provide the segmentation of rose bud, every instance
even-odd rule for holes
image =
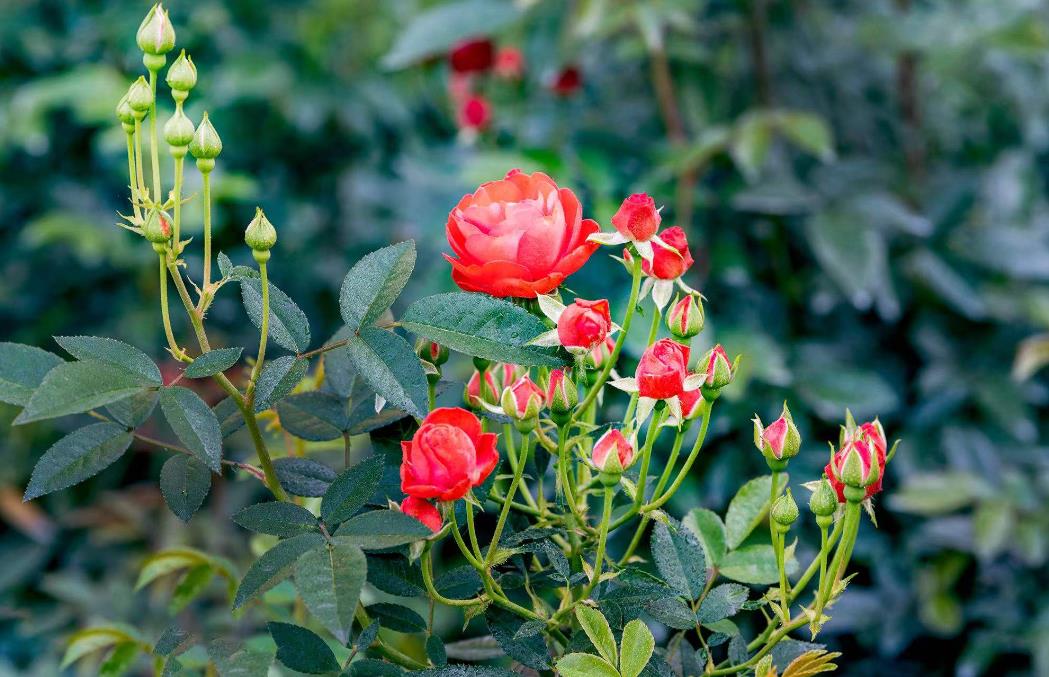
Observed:
[[[144,115],[151,108],[153,101],[153,95],[150,87],[144,76],[140,76],[131,86],[127,94],[128,100],[128,104],[134,113],[136,118],[141,120]]]
[[[436,408],[427,415],[411,440],[401,442],[403,458],[400,473],[402,491],[410,496],[425,499],[437,498],[442,501],[454,501],[466,495],[472,487],[479,486],[498,465],[499,457],[496,447],[497,434],[482,432],[481,421],[475,416],[462,408]]]
[[[401,512],[414,518],[421,522],[435,532],[439,532],[443,525],[443,520],[439,511],[433,504],[426,500],[412,496],[408,496],[401,502],[400,507]]]
[[[621,235],[631,241],[647,241],[655,235],[661,222],[661,217],[653,199],[645,193],[637,193],[626,198],[612,218],[612,224]]]
[[[467,405],[475,409],[483,409],[481,387],[480,372],[475,370],[468,382],[465,390],[464,397]],[[495,404],[497,396],[497,388],[491,370],[484,370],[484,377],[486,386],[483,395],[483,401]]]
[[[146,55],[155,56],[162,56],[173,49],[176,41],[175,33],[167,12],[159,3],[152,7],[140,25],[136,37],[138,46]],[[156,67],[149,70],[158,70]],[[147,67],[151,65],[147,61]],[[163,60],[158,63],[163,64]]]
[[[771,469],[781,472],[786,465],[786,461],[796,455],[800,449],[801,439],[799,431],[794,423],[788,407],[785,402],[780,418],[765,427],[758,416],[753,419],[754,425],[754,442],[756,446],[766,459]]]
[[[516,80],[522,77],[524,69],[524,58],[522,53],[517,47],[504,47],[497,50],[494,59],[494,64],[493,68],[496,75],[501,78],[511,80]]]
[[[684,230],[677,226],[665,229],[658,236],[665,246],[654,246],[653,251],[653,258],[651,263],[643,259],[642,264],[643,272],[652,277],[663,280],[673,280],[679,278],[693,265],[694,261],[691,255]]]
[[[263,263],[269,259],[270,255],[269,251],[274,245],[277,239],[277,234],[273,225],[266,217],[261,208],[257,207],[255,215],[246,228],[244,239],[246,244],[252,249],[253,255],[257,262]]]
[[[484,38],[473,38],[461,41],[453,46],[449,54],[449,60],[452,70],[457,73],[469,73],[484,72],[492,66],[494,57],[494,48],[491,40]]]
[[[178,57],[168,69],[166,76],[166,82],[171,90],[173,99],[177,102],[183,102],[188,96],[189,91],[194,87],[197,81],[197,70],[192,60],[183,49]]]
[[[576,298],[572,304],[565,307],[557,321],[557,332],[560,343],[567,348],[592,349],[605,340],[612,326],[610,315],[609,301],[605,299],[593,301]]]
[[[546,395],[547,405],[553,415],[554,420],[559,424],[567,421],[569,416],[578,403],[578,391],[575,383],[562,369],[557,369],[550,372]]]
[[[134,130],[135,113],[131,108],[128,99],[129,94],[125,94],[118,103],[116,110],[116,114],[124,130],[128,134],[132,134]]]
[[[446,363],[449,357],[449,351],[447,347],[436,342],[424,338],[420,338],[416,345],[416,352],[420,358],[438,367]]]
[[[520,377],[528,375],[528,370],[517,365],[509,363],[501,363],[496,366],[501,379],[501,383],[504,387],[508,387],[514,384]]]
[[[222,151],[222,142],[210,120],[207,112],[205,112],[197,128],[189,147],[190,152],[197,161],[197,168],[204,173],[210,172],[214,166],[214,161]]]
[[[504,179],[483,184],[473,194],[464,196],[450,214],[446,226],[447,239],[456,257],[444,256],[453,265],[452,278],[463,291],[481,292],[500,297],[536,298],[537,294],[548,294],[585,263],[600,245],[586,240],[600,230],[596,222],[582,218],[582,208],[576,196],[568,188],[560,188],[550,177],[538,172],[528,175],[512,169]]]
[[[550,85],[551,90],[556,94],[566,97],[575,93],[580,89],[582,82],[581,72],[575,65],[569,65],[564,68],[555,75]]]
[[[639,396],[659,400],[664,400],[679,396],[684,390],[684,382],[687,375],[687,365],[690,349],[669,339],[661,339],[647,349],[639,362],[635,376],[637,383]]]
[[[705,368],[704,394],[709,398],[716,397],[720,389],[731,383],[738,367],[739,358],[734,362],[729,361],[726,353],[721,345],[719,343],[705,355],[700,364]]]
[[[604,341],[599,343],[592,348],[587,355],[586,360],[586,365],[588,369],[599,369],[603,368],[606,362],[611,356],[614,351],[615,345],[615,341],[608,336]]]
[[[705,315],[702,303],[695,294],[688,294],[677,300],[667,313],[666,324],[672,335],[676,338],[685,341],[697,335],[703,330],[705,322]]]
[[[534,429],[538,415],[543,406],[544,398],[543,390],[526,375],[504,389],[501,399],[501,403],[504,413],[515,421],[519,432],[526,433]]]
[[[164,250],[164,245],[169,242],[172,235],[170,220],[165,213],[156,209],[152,209],[146,217],[141,229],[145,239],[154,244],[154,250],[161,252]]]
[[[619,429],[610,429],[595,443],[592,453],[592,460],[594,467],[604,475],[611,476],[612,484],[616,483],[620,474],[633,463],[635,455],[634,447],[623,435]]]
[[[487,127],[491,119],[491,107],[487,100],[482,96],[478,95],[473,95],[466,98],[459,107],[457,119],[460,129],[479,131]]]
[[[814,513],[818,525],[822,528],[829,526],[833,521],[833,516],[837,509],[838,499],[834,489],[825,475],[818,483],[810,498],[809,505],[810,511]]]
[[[165,124],[163,131],[165,140],[169,145],[171,154],[175,157],[184,157],[193,138],[196,129],[189,117],[185,115],[181,107],[177,107],[173,115]]]
[[[883,430],[873,424],[864,424],[847,439],[844,444],[833,456],[825,471],[832,486],[837,494],[839,502],[858,501],[871,497],[882,490],[882,477],[886,459]]]
[[[772,506],[771,515],[773,521],[779,531],[786,532],[789,528],[797,519],[799,515],[799,509],[795,501],[792,496],[791,490],[788,488],[785,494],[779,497]]]
[[[683,421],[691,421],[700,417],[704,410],[704,400],[701,390],[683,390],[678,397],[681,403],[682,417]]]

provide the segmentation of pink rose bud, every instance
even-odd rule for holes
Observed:
[[[480,373],[476,369],[467,384],[464,396],[467,405],[476,409],[482,409],[482,399]],[[495,404],[497,396],[497,388],[490,369],[484,372],[486,385],[483,400]]]
[[[474,38],[461,41],[453,46],[449,54],[449,60],[452,70],[457,73],[469,73],[484,72],[492,66],[494,57],[494,47],[490,39],[484,38]]]
[[[495,55],[495,59],[493,68],[496,75],[501,78],[511,80],[516,80],[522,77],[524,70],[524,57],[521,51],[517,48],[511,46],[498,49]]]
[[[574,302],[565,308],[557,322],[557,329],[558,337],[562,345],[567,348],[581,348],[589,350],[601,343],[607,336],[611,328],[611,323],[609,303],[606,299],[591,301],[576,298]]]
[[[588,354],[586,360],[587,367],[593,369],[599,369],[603,368],[607,360],[610,359],[615,347],[615,342],[611,337],[606,337],[604,341],[596,344]]]
[[[461,408],[436,408],[428,414],[410,441],[402,441],[401,489],[405,494],[423,499],[437,498],[442,501],[452,501],[464,497],[473,487],[481,485],[498,464],[499,456],[496,446],[497,434],[483,432],[480,421],[475,415]]]
[[[718,344],[705,355],[701,363],[705,368],[706,378],[704,387],[712,391],[717,391],[729,384],[734,379],[736,367],[734,363],[730,362],[726,353],[722,346]]]
[[[416,351],[420,358],[436,366],[440,366],[447,362],[449,355],[449,351],[447,347],[433,341],[424,338],[419,340],[416,346]]]
[[[650,264],[647,260],[642,260],[642,269],[645,274],[658,279],[671,280],[679,278],[692,266],[694,262],[688,246],[687,238],[683,229],[677,226],[665,230],[659,234],[660,239],[672,248],[670,249],[656,244],[653,248],[653,260]]]
[[[886,448],[884,432],[879,422],[864,424],[850,434],[843,445],[832,457],[831,461],[825,468],[825,472],[838,497],[839,502],[869,498],[882,490],[883,471],[886,461]]]
[[[486,128],[491,120],[491,106],[485,98],[479,95],[472,95],[467,98],[461,103],[458,113],[458,123],[461,128],[465,129],[480,130]]]
[[[543,405],[544,399],[544,391],[526,375],[504,389],[501,399],[502,408],[505,414],[516,421],[529,423],[527,432],[534,428],[535,421]]]
[[[652,198],[644,193],[637,193],[626,198],[612,218],[612,224],[620,234],[632,241],[647,241],[655,235],[661,222],[661,217]]]
[[[684,381],[687,375],[687,365],[690,349],[670,339],[661,339],[647,349],[640,360],[635,374],[639,391],[639,396],[661,400],[679,396],[684,392]]]
[[[800,433],[794,423],[788,408],[785,403],[779,419],[764,427],[759,417],[755,416],[754,421],[754,439],[755,445],[767,460],[774,470],[782,470],[782,465],[799,452],[801,441]]]
[[[578,392],[576,384],[564,370],[557,369],[550,372],[546,396],[548,406],[555,417],[563,418],[572,412],[578,402]]]
[[[684,391],[678,396],[681,404],[682,414],[683,420],[688,421],[697,419],[703,413],[703,408],[701,405],[705,402],[700,389],[689,391]]]
[[[403,513],[416,519],[431,529],[434,533],[439,532],[443,525],[443,520],[437,508],[433,504],[426,500],[412,496],[408,496],[401,503],[400,508]]]
[[[619,475],[634,462],[635,450],[631,444],[618,429],[610,429],[595,443],[592,453],[592,460],[595,468],[604,473]]]
[[[689,339],[697,335],[703,330],[705,322],[705,316],[701,300],[695,294],[688,294],[677,301],[668,311],[666,321],[667,326],[673,336],[680,339]]]

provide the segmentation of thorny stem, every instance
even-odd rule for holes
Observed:
[[[158,253],[159,269],[159,280],[160,300],[162,315],[162,320],[169,348],[176,358],[182,361],[188,361],[188,357],[185,353],[178,345],[173,333],[170,317],[168,302],[167,289],[166,255],[163,251]]]
[[[464,599],[455,599],[446,597],[442,595],[437,591],[433,581],[432,564],[432,555],[431,548],[428,544],[422,555],[421,562],[422,577],[427,591],[431,598],[436,601],[447,606],[469,607],[482,602],[482,598]]]
[[[181,204],[181,198],[183,183],[183,179],[184,157],[176,157],[174,160],[174,194],[173,217],[172,240],[175,247],[180,247]]]
[[[483,565],[487,569],[491,567],[495,559],[499,543],[511,506],[512,499],[516,493],[522,479],[525,464],[522,459],[527,458],[529,438],[525,437],[521,444],[521,458],[516,461],[513,478],[507,491],[506,498],[496,524]]]
[[[588,598],[600,579],[606,551],[607,540],[611,518],[614,495],[614,487],[606,487],[604,491],[602,518],[600,525],[599,537],[595,559],[593,577],[583,590],[582,598]]]
[[[266,262],[259,262],[262,302],[260,336],[257,356],[247,388],[247,401],[254,402],[255,388],[264,363],[268,339],[270,308],[269,301],[269,292],[267,266]]]
[[[149,70],[150,77],[149,81],[152,94],[152,101],[150,107],[150,147],[152,170],[154,201],[157,205],[161,204],[161,190],[159,156],[157,128],[157,109],[156,102],[157,80],[157,70]]]
[[[841,538],[827,576],[820,580],[820,587],[817,595],[815,612],[818,619],[826,605],[830,595],[848,563],[852,548],[858,532],[861,508],[859,502],[846,502]]]
[[[134,133],[135,161],[137,180],[138,196],[139,200],[144,202],[148,197],[148,191],[145,186],[142,156],[142,145],[141,141],[142,135],[141,124],[141,120],[137,116],[134,123]]]
[[[202,172],[202,194],[204,214],[203,219],[204,257],[203,280],[203,287],[204,293],[208,293],[210,285],[211,273],[211,263],[212,259],[211,252],[211,186],[210,177],[211,173],[210,170],[206,172]]]
[[[131,199],[134,217],[137,224],[141,224],[142,218],[139,203],[139,191],[135,169],[134,130],[126,134],[128,159],[129,176],[131,195]]]

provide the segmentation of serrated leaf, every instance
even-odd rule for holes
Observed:
[[[388,404],[379,412],[374,412],[374,398],[366,397],[355,406],[350,414],[347,431],[350,435],[357,435],[373,431],[407,417],[407,413],[401,409]]]
[[[747,587],[736,583],[726,583],[713,588],[704,599],[697,613],[697,617],[700,623],[707,624],[713,623],[732,616],[739,612],[749,597],[749,591]]]
[[[279,542],[255,561],[248,570],[241,582],[235,597],[233,608],[237,609],[258,595],[280,582],[289,575],[297,561],[302,555],[324,543],[324,538],[321,534],[311,533],[292,537]]]
[[[184,387],[172,386],[160,390],[160,405],[165,418],[175,434],[185,447],[199,460],[215,473],[221,472],[222,444],[222,432],[217,418],[214,413],[196,393]]]
[[[230,396],[222,400],[211,409],[219,422],[222,436],[224,438],[228,437],[245,426],[245,421],[240,409],[236,402]]]
[[[356,660],[350,664],[349,669],[342,674],[342,677],[401,677],[406,674],[403,669],[394,664],[375,659],[366,658]]]
[[[6,342],[0,342],[0,401],[17,406],[26,406],[33,392],[40,384],[49,371],[63,362],[62,358],[47,351],[33,346]]]
[[[551,659],[550,652],[543,637],[539,634],[521,637],[517,636],[523,624],[522,619],[514,614],[498,607],[488,607],[485,613],[485,620],[490,633],[500,645],[505,654],[517,662],[536,670],[541,671],[549,670],[551,666]]]
[[[763,520],[768,510],[772,485],[772,475],[767,475],[752,479],[743,485],[730,502],[725,518],[726,540],[727,547],[731,550],[737,548],[746,538]],[[780,481],[785,485],[789,476],[785,474],[780,474]]]
[[[130,446],[133,436],[121,426],[114,423],[105,422],[90,425],[73,432],[59,440],[43,454],[35,466],[23,499],[28,501],[49,493],[67,488],[93,476],[116,461]]]
[[[206,553],[190,548],[171,548],[156,553],[147,558],[143,564],[135,585],[135,590],[138,590],[159,578],[177,571],[201,565],[212,565],[212,560]]]
[[[294,356],[282,356],[264,364],[258,379],[255,391],[255,411],[260,412],[269,408],[287,396],[298,384],[305,377],[308,366],[308,361]]]
[[[60,363],[49,371],[30,398],[21,414],[16,418],[15,423],[19,424],[83,412],[121,400],[155,386],[152,381],[140,375],[110,363],[92,360]]]
[[[288,623],[270,622],[266,624],[277,647],[276,659],[290,669],[311,674],[319,674],[339,671],[341,666],[324,640],[308,629]]]
[[[695,535],[688,529],[668,526],[662,522],[656,522],[651,541],[653,555],[657,568],[667,583],[688,599],[696,599],[702,594],[705,587],[707,575],[704,553]]]
[[[367,561],[361,549],[348,539],[336,538],[333,543],[326,543],[304,554],[297,562],[294,573],[296,586],[308,610],[323,626],[344,644],[349,638],[360,593],[367,576]]]
[[[158,656],[167,656],[175,652],[190,637],[189,633],[175,623],[167,628],[157,640],[153,647],[153,653]]]
[[[217,640],[210,643],[207,648],[208,657],[214,662],[220,677],[260,677],[267,674],[274,657],[272,653],[263,652],[244,646],[239,642],[224,640]]]
[[[340,311],[346,326],[355,331],[371,324],[392,305],[405,286],[414,268],[416,257],[415,241],[409,240],[369,253],[357,262],[345,276],[340,292]]]
[[[384,460],[382,456],[377,455],[368,458],[346,470],[334,480],[322,498],[321,509],[321,516],[325,523],[333,526],[351,518],[378,489],[383,476]]]
[[[233,515],[233,521],[244,528],[260,533],[284,537],[293,536],[305,533],[317,532],[319,528],[317,517],[303,507],[283,501],[271,501],[248,506]]]
[[[445,645],[442,639],[439,635],[433,634],[426,638],[425,647],[426,655],[432,664],[438,667],[443,666],[447,664],[447,655]]]
[[[137,642],[138,638],[130,628],[114,625],[106,625],[87,628],[76,632],[70,637],[60,667],[64,669],[81,658],[97,651],[123,642]]]
[[[392,603],[382,602],[369,605],[366,609],[369,615],[376,619],[383,628],[404,633],[412,633],[424,631],[427,626],[426,621],[416,612],[406,607]]]
[[[202,564],[189,569],[176,586],[172,594],[172,598],[169,604],[169,613],[174,615],[179,613],[204,591],[216,573],[210,564]]]
[[[726,552],[726,536],[724,523],[718,515],[712,511],[704,508],[695,508],[687,514],[681,524],[692,531],[699,539],[703,547],[706,560],[710,566],[717,567]]]
[[[575,614],[580,626],[603,658],[613,665],[618,665],[619,659],[614,635],[604,615],[598,610],[584,604],[580,604],[575,607]]]
[[[183,522],[187,522],[201,506],[211,487],[211,473],[207,467],[195,458],[184,454],[176,454],[167,460],[161,470],[159,484],[164,499],[170,510]]]
[[[147,390],[106,405],[106,410],[113,419],[127,428],[134,429],[141,425],[150,417],[156,406],[159,396],[158,392],[154,390]]]
[[[118,340],[104,337],[78,336],[55,336],[55,341],[65,350],[80,361],[100,361],[115,365],[140,376],[155,385],[161,385],[163,382],[160,370],[152,359],[139,349]]]
[[[622,677],[638,677],[648,664],[654,651],[654,638],[650,630],[644,622],[638,618],[627,623],[623,630],[621,646],[620,673]]]
[[[572,653],[565,656],[558,661],[556,666],[559,674],[563,677],[619,677],[619,672],[612,665],[602,658],[590,654],[580,653]]]
[[[384,67],[392,69],[402,68],[433,54],[443,54],[459,40],[478,35],[490,35],[517,19],[521,12],[506,0],[461,0],[435,6],[415,14],[408,26],[399,34],[393,46],[382,60]]]
[[[310,329],[307,317],[299,307],[282,291],[270,282],[269,287],[270,316],[269,321],[269,338],[286,349],[297,353],[306,351],[310,343]],[[261,329],[262,307],[261,279],[245,278],[240,281],[243,304],[252,322],[257,329]]]
[[[243,347],[231,347],[209,351],[199,356],[185,369],[184,374],[187,378],[205,378],[226,371],[238,362],[243,352]]]
[[[416,416],[422,417],[428,409],[428,394],[426,377],[418,357],[408,342],[395,333],[372,327],[365,327],[358,335],[350,337],[347,346],[338,350],[346,350],[357,372],[377,394],[394,406]]]
[[[411,543],[432,536],[432,530],[414,518],[394,510],[375,510],[358,515],[343,523],[336,532],[335,536],[346,537],[363,549],[383,549]]]
[[[657,621],[672,628],[686,630],[694,628],[696,622],[695,617],[688,606],[681,599],[674,597],[665,597],[644,602],[643,607],[645,611]]]
[[[438,342],[458,352],[473,356],[525,366],[563,366],[564,362],[554,350],[527,345],[530,341],[548,329],[542,321],[522,308],[506,301],[478,293],[452,292],[423,298],[411,304],[402,317],[401,324],[408,331]]]
[[[311,497],[322,497],[336,477],[336,473],[331,468],[311,459],[291,457],[285,457],[274,460],[274,468],[280,484],[287,492],[296,496]]]
[[[777,119],[780,131],[797,146],[809,152],[824,161],[828,161],[834,158],[833,136],[829,126],[822,118],[815,114],[791,111],[785,111],[778,114]]]
[[[778,582],[778,569],[776,565],[774,551],[771,545],[758,544],[746,546],[730,552],[725,556],[719,569],[721,575],[731,580],[753,585],[770,585]],[[790,556],[785,563],[788,574],[792,574],[797,568],[797,560]]]
[[[340,438],[349,425],[349,401],[338,394],[315,391],[291,394],[276,404],[282,428],[295,437],[309,441],[327,441]],[[375,408],[372,402],[372,413]]]

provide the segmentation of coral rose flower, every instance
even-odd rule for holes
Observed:
[[[476,416],[462,408],[436,408],[426,417],[412,439],[401,443],[403,458],[400,470],[402,492],[420,499],[436,498],[443,501],[452,501],[462,498],[472,487],[480,485],[497,466],[499,458],[496,448],[497,434],[482,432],[481,423]]]
[[[690,349],[669,339],[661,339],[647,349],[638,364],[636,375],[640,396],[659,400],[678,396],[683,392],[685,379],[687,375],[687,365]]]
[[[592,459],[594,466],[600,470],[612,472],[621,472],[632,464],[635,451],[631,444],[618,429],[612,429],[607,432],[595,443],[592,453]]]
[[[485,183],[472,194],[464,196],[450,214],[446,227],[447,239],[457,258],[445,255],[453,267],[452,278],[464,291],[482,292],[501,297],[533,298],[551,292],[588,260],[599,245],[586,240],[600,229],[592,219],[583,219],[581,205],[571,190],[559,187],[549,176],[539,172],[529,175],[513,169],[501,180]]]
[[[443,524],[443,520],[437,508],[430,502],[414,496],[408,496],[401,503],[400,508],[403,513],[415,518],[427,526],[434,532],[439,532]]]
[[[581,348],[589,350],[604,341],[612,327],[609,304],[606,299],[591,301],[576,298],[573,304],[566,307],[557,322],[557,331],[561,344],[567,348]]]

